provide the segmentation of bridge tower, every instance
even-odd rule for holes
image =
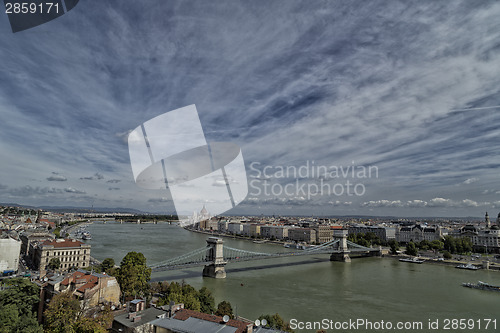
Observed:
[[[344,229],[340,229],[342,230],[334,230],[334,237],[340,239],[339,245],[338,247],[338,251],[331,254],[330,259],[330,261],[332,261],[351,262],[351,258],[349,256],[350,251],[349,250],[347,244],[347,238],[348,230]]]
[[[226,278],[225,266],[227,262],[224,261],[223,252],[223,240],[219,238],[215,237],[211,237],[207,239],[207,243],[209,247],[207,251],[206,260],[212,263],[205,266],[203,270],[203,277],[221,278]]]

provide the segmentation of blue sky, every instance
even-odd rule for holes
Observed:
[[[129,207],[154,212],[173,211],[173,205],[166,192],[141,189],[134,183],[127,146],[128,133],[144,122],[170,110],[196,104],[207,141],[231,141],[241,146],[249,180],[256,186],[275,185],[275,189],[311,184],[363,184],[363,195],[304,195],[300,190],[291,195],[265,195],[249,188],[250,195],[230,213],[263,214],[438,216],[482,216],[486,210],[494,217],[500,210],[500,5],[495,1],[246,1],[148,1],[147,5],[136,1],[108,1],[86,0],[60,18],[30,30],[12,34],[6,14],[0,16],[0,201],[32,205]],[[309,165],[329,167],[377,167],[378,177],[327,178],[312,174],[302,177],[259,174],[256,170]]]

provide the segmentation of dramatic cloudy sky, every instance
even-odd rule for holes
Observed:
[[[112,1],[86,0],[62,17],[35,28],[12,34],[6,14],[0,16],[0,202],[58,206],[128,207],[155,212],[171,212],[174,206],[167,191],[141,189],[134,183],[127,142],[128,132],[150,119],[171,110],[196,104],[207,141],[230,141],[240,145],[247,169],[249,196],[231,213],[332,215],[481,216],[487,211],[496,216],[500,208],[500,5],[498,1],[296,1],[292,0],[224,1]],[[335,189],[335,193],[316,194],[314,185]],[[356,170],[354,177],[330,171],[349,168]],[[346,182],[357,185],[358,194],[348,195]],[[357,172],[370,167],[378,172],[364,175]],[[324,167],[319,174],[313,172],[317,166]],[[302,175],[292,173],[302,167]],[[212,199],[206,198],[208,211]],[[288,173],[278,173],[288,166]]]

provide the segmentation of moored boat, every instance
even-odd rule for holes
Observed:
[[[416,257],[412,257],[414,258],[403,258],[399,259],[399,261],[404,262],[415,263],[420,264],[424,262],[425,261],[424,259],[420,259]]]
[[[462,286],[470,288],[478,289],[482,290],[495,291],[500,292],[500,286],[491,285],[487,283],[480,281],[476,284],[468,283],[463,283]]]
[[[475,270],[481,269],[480,268],[472,264],[459,264],[461,265],[457,265],[456,268],[462,269]]]

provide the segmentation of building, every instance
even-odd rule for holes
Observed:
[[[222,220],[218,222],[218,231],[222,233],[226,233],[228,229],[228,225],[229,223],[228,221],[224,221]]]
[[[23,232],[20,236],[20,240],[22,241],[21,250],[22,255],[27,255],[31,257],[34,255],[33,246],[32,248],[32,243],[42,242],[48,240],[55,240],[55,234],[51,233],[44,229],[36,229],[29,231]]]
[[[349,234],[363,234],[372,233],[376,235],[379,239],[386,242],[392,239],[396,239],[396,228],[392,227],[376,226],[371,226],[360,224],[352,225],[348,229]]]
[[[80,301],[85,301],[87,306],[92,307],[102,304],[118,305],[120,302],[120,288],[115,277],[104,274],[92,273],[81,270],[79,270],[65,277],[60,283],[59,291],[63,292],[68,291],[72,292]]]
[[[411,241],[415,243],[420,242],[424,240],[430,241],[439,240],[443,238],[443,233],[441,227],[437,226],[423,226],[418,224],[416,225],[399,227],[396,231],[396,241],[403,243],[408,243]]]
[[[243,235],[248,237],[252,237],[256,238],[256,237],[260,236],[260,225],[255,223],[245,223],[244,225],[243,223],[243,228],[242,233]]]
[[[276,239],[280,240],[287,239],[289,236],[289,227],[285,226],[266,225],[262,225],[261,227],[260,225],[260,235],[265,238],[272,239]]]
[[[325,243],[331,241],[333,238],[333,229],[328,225],[318,225],[312,228],[316,231],[316,243],[319,244]]]
[[[157,319],[165,317],[167,312],[165,310],[156,308],[149,308],[145,309],[145,300],[132,300],[129,305],[129,312],[115,316],[112,325],[111,332],[138,333],[153,333],[157,332],[151,322],[158,320]]]
[[[312,243],[316,242],[316,232],[314,229],[310,228],[293,228],[288,231],[288,239],[292,241],[301,242]]]
[[[48,240],[38,244],[34,262],[42,276],[44,274],[51,259],[55,258],[60,260],[60,266],[59,270],[64,271],[74,268],[84,268],[89,266],[90,260],[90,250],[91,246],[89,245],[73,239],[58,239],[54,240]]]
[[[0,274],[9,274],[14,273],[18,271],[19,264],[19,260],[21,249],[21,242],[13,237],[18,235],[14,232],[9,233],[3,233],[0,237]]]
[[[227,231],[229,234],[233,234],[238,235],[242,234],[243,230],[243,224],[240,222],[229,222],[228,225]]]
[[[491,224],[487,212],[485,218],[487,228],[482,229],[472,225],[467,225],[460,229],[456,236],[461,237],[466,237],[470,239],[475,251],[478,251],[492,253],[500,253],[500,212],[497,218],[496,224]]]
[[[185,309],[181,309],[174,313],[172,317],[159,318],[151,323],[154,327],[156,333],[199,332],[209,333],[213,332],[228,333],[245,333],[260,332],[253,329],[253,323],[239,319],[228,319],[226,320],[222,317]]]

